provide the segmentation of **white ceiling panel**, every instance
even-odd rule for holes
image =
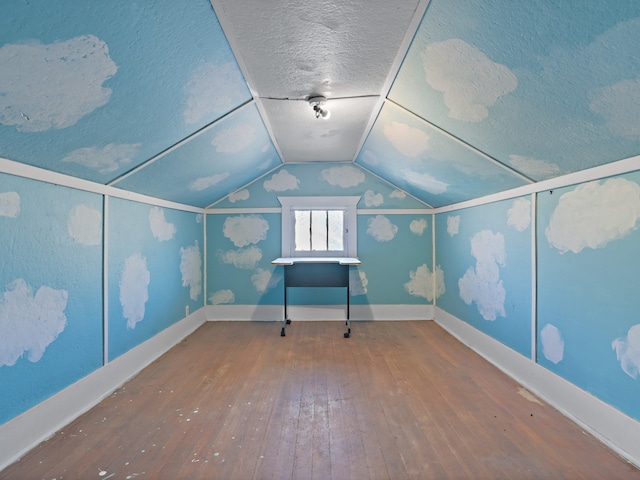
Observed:
[[[330,118],[316,118],[312,108],[305,100],[278,100],[262,99],[263,108],[271,124],[271,130],[285,162],[334,161],[352,161],[357,153],[361,138],[365,135],[369,118],[380,97],[351,98],[328,100],[325,106],[330,113]]]

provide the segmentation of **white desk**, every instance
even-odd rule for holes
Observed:
[[[349,278],[349,266],[358,265],[362,262],[356,257],[283,257],[273,260],[272,264],[284,266],[284,317],[280,336],[285,336],[286,325],[291,323],[287,310],[287,288],[292,287],[346,287],[347,318],[347,330],[344,334],[344,338],[349,338],[351,332]]]

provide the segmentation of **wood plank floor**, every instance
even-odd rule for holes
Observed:
[[[0,479],[337,479],[593,479],[640,478],[640,472],[547,405],[539,401],[432,322],[354,322],[351,339],[343,338],[344,325],[340,322],[293,322],[282,339],[278,322],[227,322],[207,323],[117,391],[1,473]]]

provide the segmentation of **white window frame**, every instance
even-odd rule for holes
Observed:
[[[297,257],[357,257],[357,205],[361,198],[360,196],[290,196],[286,197],[277,197],[282,206],[281,212],[282,234],[282,257],[288,258]],[[344,252],[338,254],[334,251],[307,251],[301,252],[295,250],[294,219],[293,210],[313,210],[321,209],[332,210],[343,209],[345,213],[344,223],[345,231]]]

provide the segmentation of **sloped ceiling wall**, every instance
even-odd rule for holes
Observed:
[[[439,0],[396,3],[384,1],[288,2],[279,0],[217,1],[198,0],[186,4],[170,0],[93,2],[29,0],[4,2],[0,8],[0,157],[88,180],[199,207],[209,206],[287,161],[354,161],[431,206],[443,206],[640,154],[640,3],[635,0],[567,2],[536,0],[515,3],[504,0]],[[326,94],[333,112],[330,120],[315,120],[305,98],[312,93]]]

